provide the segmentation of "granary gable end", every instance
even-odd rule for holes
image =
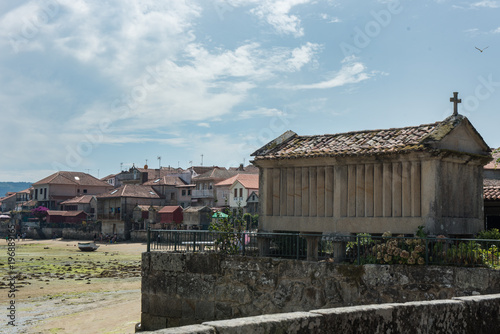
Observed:
[[[359,131],[329,135],[299,136],[290,130],[252,154],[255,158],[253,163],[260,168],[260,224],[263,231],[288,231],[326,233],[381,233],[388,231],[395,233],[413,234],[419,226],[424,226],[429,233],[459,236],[476,234],[483,228],[482,168],[491,158],[490,149],[465,116],[455,114],[440,122],[401,128]]]

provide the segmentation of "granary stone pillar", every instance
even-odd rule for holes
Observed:
[[[319,241],[321,240],[322,234],[323,233],[303,233],[306,234],[302,237],[305,237],[307,245],[307,261],[318,261],[318,257]]]
[[[267,256],[270,252],[270,245],[271,237],[262,236],[258,236],[257,239],[259,252],[259,256]]]

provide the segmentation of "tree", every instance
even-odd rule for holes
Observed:
[[[44,223],[43,222],[48,214],[48,208],[41,206],[38,207],[33,209],[32,208],[31,212],[34,217],[38,218],[40,223]]]

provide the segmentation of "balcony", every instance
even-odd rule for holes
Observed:
[[[214,198],[214,190],[212,189],[204,189],[202,190],[193,190],[192,193],[192,198]]]
[[[98,214],[98,219],[101,220],[121,220],[120,213],[115,213],[111,214]]]

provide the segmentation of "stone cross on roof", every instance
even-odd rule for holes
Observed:
[[[461,103],[461,99],[458,99],[458,92],[453,92],[453,97],[450,98],[450,102],[453,102],[454,104],[454,109],[453,116],[457,116],[458,114],[458,103]]]

